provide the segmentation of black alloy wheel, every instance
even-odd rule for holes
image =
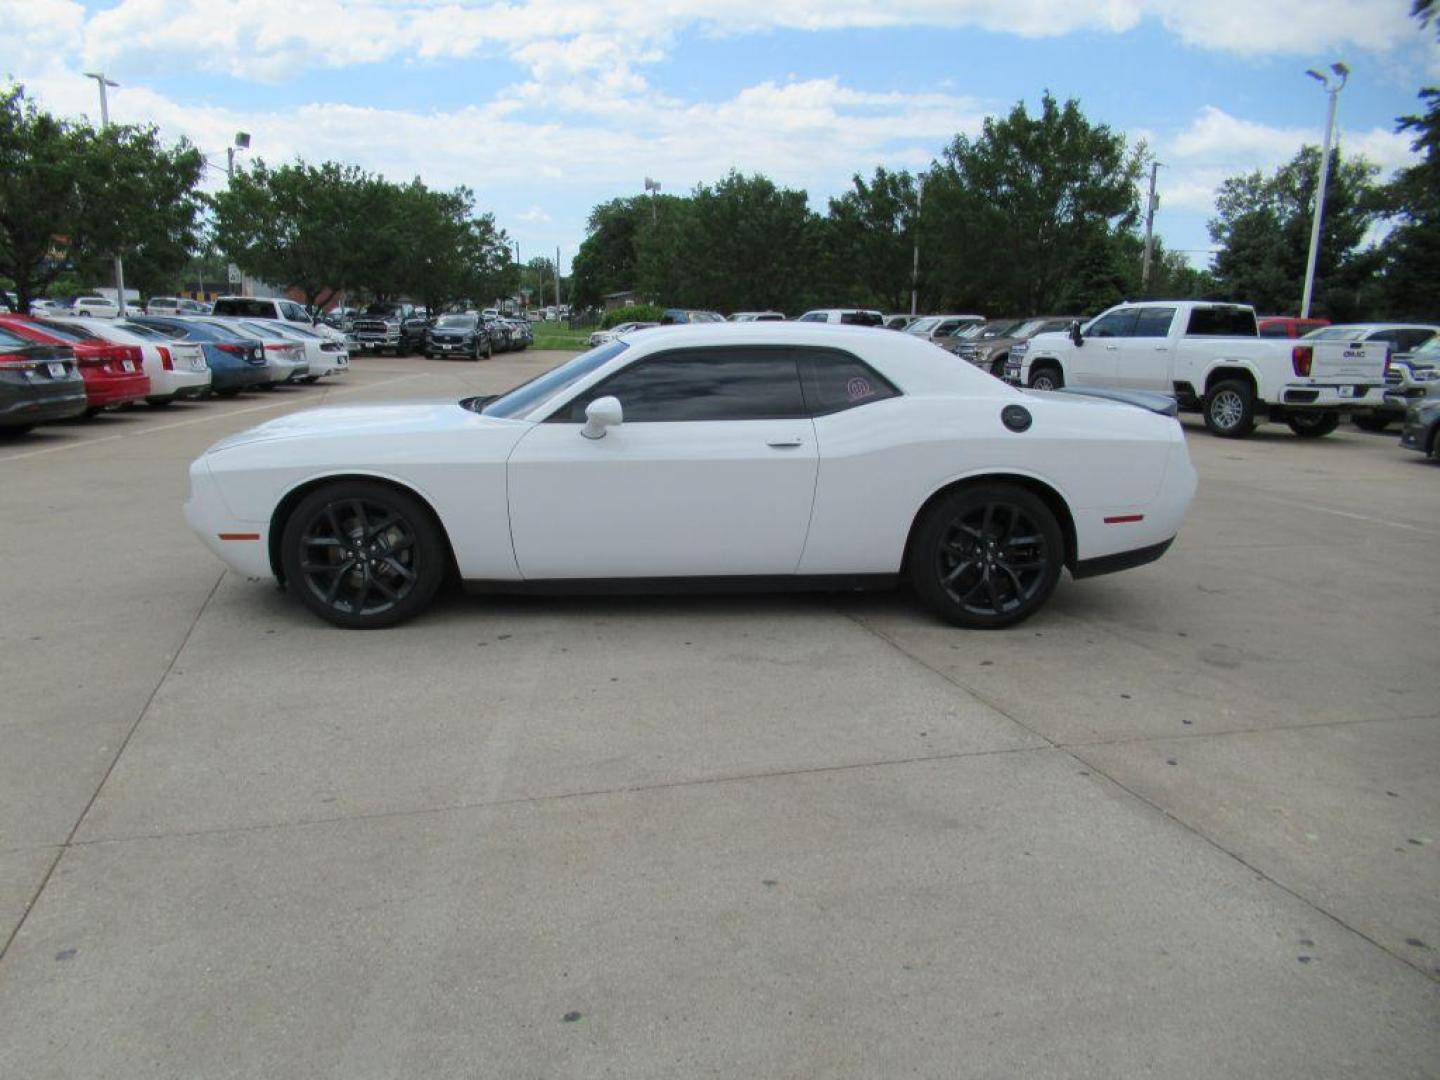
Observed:
[[[1377,412],[1357,413],[1351,416],[1355,426],[1365,431],[1375,433],[1383,432],[1388,428],[1394,417],[1388,414]]]
[[[1053,513],[1039,497],[1024,488],[1008,484],[980,484],[958,490],[935,505],[921,522],[910,557],[910,575],[918,596],[937,614],[956,625],[981,629],[1001,628],[1022,621],[1044,605],[1057,583],[1065,558],[1063,535]]]
[[[437,523],[420,501],[384,484],[352,480],[322,487],[303,499],[287,521],[282,538],[282,555],[287,585],[313,611],[339,627],[370,628],[393,625],[415,615],[430,602],[446,573],[446,558]]]

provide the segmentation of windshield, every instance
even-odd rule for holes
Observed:
[[[484,407],[483,413],[490,416],[511,418],[525,414],[541,402],[562,391],[593,372],[629,347],[626,342],[613,341],[575,357],[566,363],[519,386]]]
[[[1013,320],[974,325],[956,332],[956,337],[977,338],[981,340],[1012,336],[1023,323]]]
[[[467,329],[475,327],[477,323],[477,317],[472,314],[452,314],[441,316],[436,322],[436,328],[460,328]]]
[[[400,310],[397,306],[389,304],[371,304],[365,308],[363,314],[371,316],[388,316],[394,314],[398,314]]]
[[[939,317],[926,317],[920,319],[913,323],[907,328],[908,332],[915,333],[924,333],[929,331],[937,325],[940,321]]]
[[[238,332],[232,325],[224,322],[205,319],[207,320],[194,320],[197,324],[206,328],[212,335],[214,339],[225,341],[251,343],[255,340],[252,336]]]

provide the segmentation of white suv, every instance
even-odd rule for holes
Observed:
[[[71,306],[72,313],[78,317],[100,317],[113,318],[118,316],[119,308],[116,302],[103,296],[95,295],[76,297]]]
[[[240,318],[270,320],[295,325],[343,344],[346,336],[340,331],[314,320],[300,303],[281,297],[260,298],[254,297],[224,296],[216,299],[211,315],[218,318]]]
[[[795,321],[879,327],[883,326],[885,320],[882,313],[874,310],[856,309],[815,309],[802,315]]]

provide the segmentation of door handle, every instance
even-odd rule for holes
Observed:
[[[767,445],[773,448],[794,448],[802,445],[802,439],[799,437],[790,437],[788,438],[779,438],[767,440]]]
[[[1107,344],[1106,349],[1112,351],[1117,350],[1118,346],[1114,344]]]
[[[1168,346],[1163,345],[1155,346],[1155,351],[1159,351],[1161,352],[1168,351]]]

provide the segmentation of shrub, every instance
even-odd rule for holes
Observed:
[[[604,328],[608,329],[625,322],[638,321],[658,322],[662,316],[665,309],[658,305],[652,304],[636,304],[618,308],[605,314],[603,324]]]

